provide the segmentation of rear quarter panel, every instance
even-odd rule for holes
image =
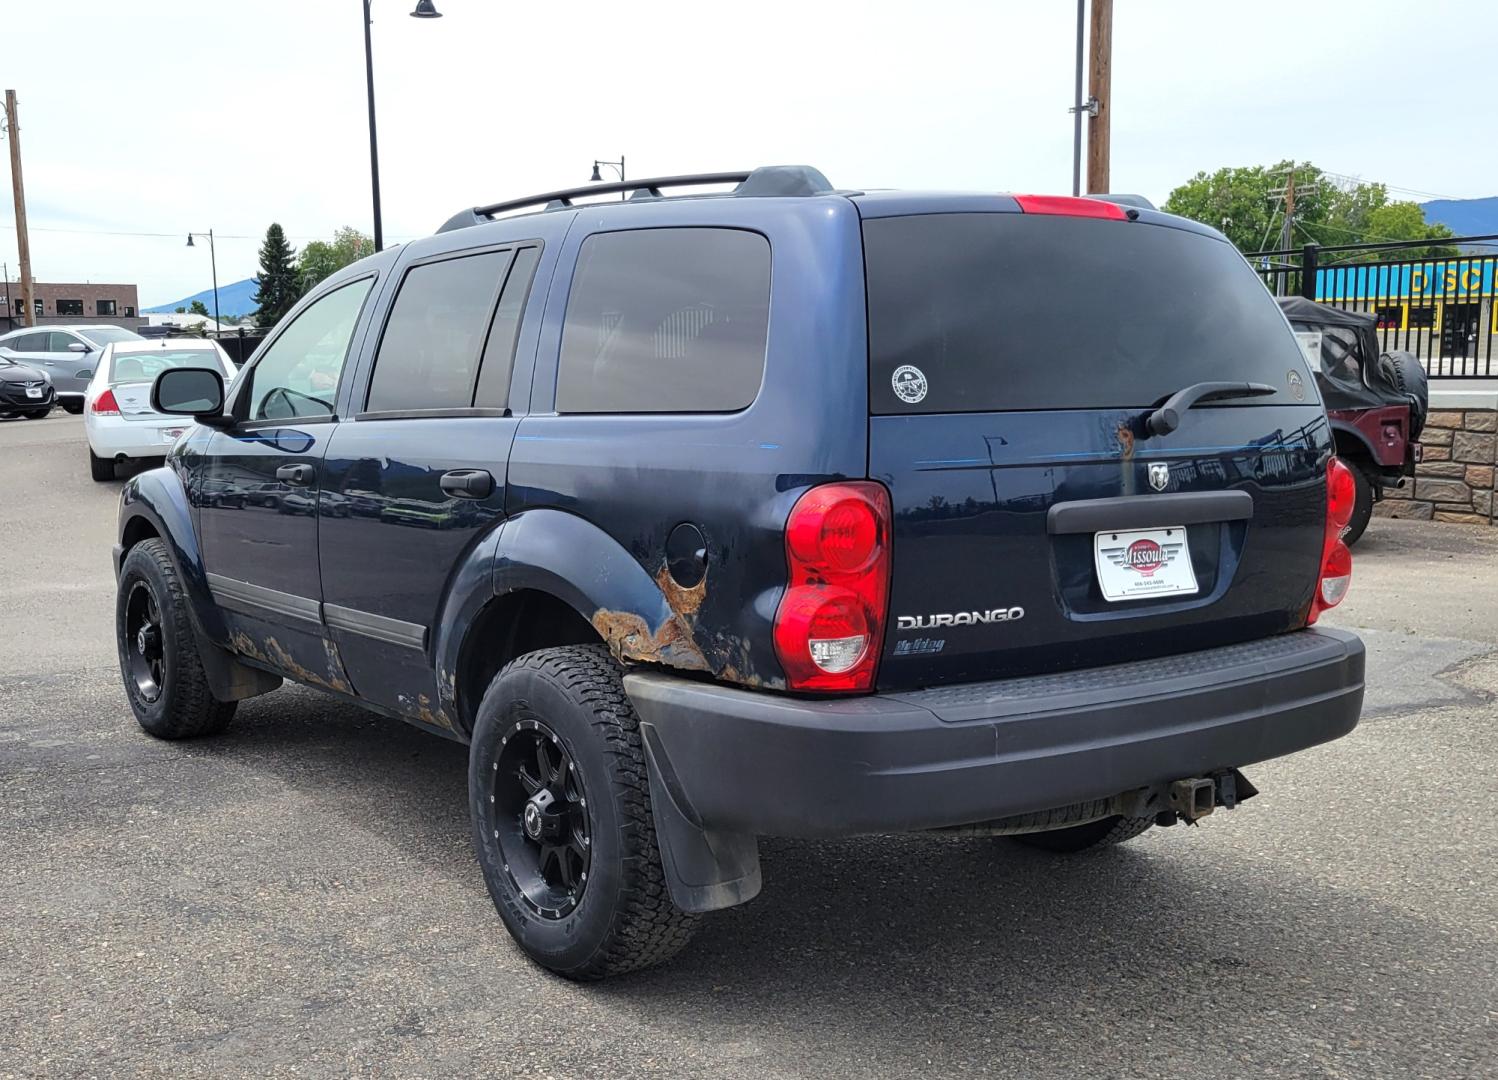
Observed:
[[[531,414],[520,424],[510,460],[507,514],[514,520],[543,508],[573,515],[606,534],[653,583],[659,599],[625,612],[601,606],[585,613],[621,658],[701,671],[731,683],[779,688],[785,684],[771,641],[771,623],[785,580],[783,524],[796,498],[814,483],[865,475],[867,464],[867,353],[860,231],[857,212],[845,198],[688,199],[638,208],[627,204],[583,208],[567,238],[548,300],[531,396]],[[573,267],[583,240],[595,233],[621,229],[689,226],[743,228],[763,234],[773,253],[766,370],[758,398],[740,413],[714,414],[558,415],[554,410],[557,362]],[[666,572],[666,537],[682,522],[697,525],[706,541],[707,573],[700,585],[684,590]]]

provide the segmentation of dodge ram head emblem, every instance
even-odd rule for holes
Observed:
[[[1168,463],[1151,463],[1148,467],[1148,478],[1150,486],[1156,491],[1163,491],[1168,485],[1170,476]]]

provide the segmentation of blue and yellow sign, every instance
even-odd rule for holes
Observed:
[[[1320,302],[1369,301],[1473,300],[1494,296],[1495,283],[1498,279],[1498,256],[1471,259],[1445,260],[1422,263],[1374,263],[1346,264],[1318,268],[1315,299]]]

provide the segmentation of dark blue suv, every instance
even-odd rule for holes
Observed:
[[[933,830],[1011,837],[1051,851],[1080,852],[1236,804],[1255,792],[1238,768],[1347,734],[1360,716],[1364,655],[1356,636],[1311,625],[1346,592],[1352,567],[1341,538],[1354,498],[1309,371],[1276,303],[1221,235],[1132,199],[836,191],[812,168],[779,167],[589,187],[629,198],[583,204],[574,190],[463,211],[432,237],[365,259],[323,282],[284,318],[226,391],[215,372],[173,368],[155,383],[153,405],[198,419],[160,467],[126,485],[119,518],[117,635],[126,695],[143,728],[167,739],[221,731],[241,699],[295,680],[468,744],[474,845],[498,912],[527,955],[570,978],[596,978],[666,959],[684,943],[700,913],[750,900],[761,888],[757,838]]]

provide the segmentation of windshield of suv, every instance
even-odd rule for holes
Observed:
[[[99,345],[104,345],[122,342],[145,340],[142,336],[134,332],[123,328],[109,327],[94,327],[81,332],[82,336]]]
[[[1007,213],[957,213],[870,219],[864,225],[871,372],[870,408],[876,414],[1150,407],[1188,385],[1204,381],[1262,382],[1280,392],[1230,404],[1235,407],[1317,400],[1304,357],[1272,297],[1236,250],[1225,242],[1181,229],[1135,222]]]
[[[190,350],[115,354],[109,380],[111,386],[129,383],[153,381],[160,372],[168,368],[183,367],[207,368],[224,371],[216,353],[210,350],[197,349]]]

